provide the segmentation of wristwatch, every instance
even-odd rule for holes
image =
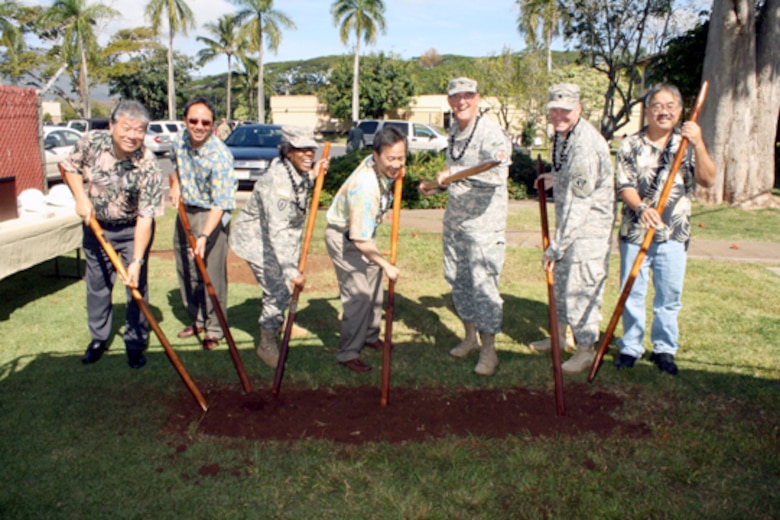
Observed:
[[[197,239],[203,238],[207,238],[208,240],[208,235],[204,233],[202,233],[197,236]]]
[[[138,266],[142,266],[144,263],[144,259],[142,258],[134,258],[133,261],[133,263],[136,263],[140,265]]]
[[[637,207],[635,211],[638,216],[641,217],[642,213],[647,209],[647,205],[644,203],[640,203]]]

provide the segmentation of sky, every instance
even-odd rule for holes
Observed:
[[[374,45],[366,46],[361,41],[361,55],[374,52],[394,53],[405,59],[416,57],[433,48],[440,54],[455,54],[474,57],[496,55],[506,47],[518,52],[525,46],[516,28],[517,8],[514,0],[384,0],[385,10],[386,34],[378,34]],[[266,51],[265,62],[303,60],[321,56],[353,53],[355,39],[351,38],[347,46],[342,44],[330,13],[331,0],[277,0],[273,6],[293,20],[298,28],[284,30],[277,54]],[[176,50],[192,56],[203,46],[195,40],[195,36],[207,34],[201,27],[208,22],[215,22],[220,15],[236,11],[236,7],[226,0],[186,0],[195,15],[198,28],[186,37],[178,33],[173,41]],[[102,0],[106,4],[120,11],[123,16],[97,27],[100,43],[105,44],[110,36],[120,29],[147,25],[143,12],[148,0]],[[225,72],[226,58],[221,57],[201,68],[195,75],[211,75]],[[25,4],[52,5],[50,0],[25,0]],[[167,45],[167,36],[162,43]]]

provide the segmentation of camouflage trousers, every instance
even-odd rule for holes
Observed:
[[[261,312],[258,321],[260,327],[265,329],[276,330],[284,326],[285,312],[287,311],[292,293],[288,284],[284,279],[281,269],[276,266],[268,266],[264,267],[251,262],[247,262],[262,290]]]
[[[505,257],[505,238],[503,232],[473,234],[445,225],[443,236],[444,262],[444,276],[452,291],[452,298],[456,312],[462,321],[475,323],[478,331],[496,335],[501,331],[503,318],[503,302],[499,290],[499,280]]]
[[[599,325],[602,317],[600,312],[604,288],[607,277],[609,253],[600,257],[578,260],[569,260],[565,258],[555,263],[554,270],[554,289],[558,320],[571,326],[575,338],[578,345],[591,345],[597,343],[599,336]]]

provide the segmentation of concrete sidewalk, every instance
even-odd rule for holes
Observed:
[[[757,263],[780,264],[780,243],[766,242],[730,241],[697,239],[695,228],[689,251],[689,258],[719,261],[735,261]],[[401,225],[405,228],[416,229],[422,231],[441,233],[444,210],[434,209],[423,210],[401,210]],[[541,250],[541,230],[533,232],[523,231],[516,231],[508,229],[506,235],[508,245],[518,247],[537,248]],[[538,202],[531,200],[510,201],[509,212],[521,208],[538,207]],[[555,211],[551,203],[547,214],[551,214]]]

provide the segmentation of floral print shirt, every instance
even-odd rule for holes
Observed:
[[[212,133],[204,144],[197,148],[192,148],[188,132],[182,129],[175,138],[172,150],[172,160],[179,174],[182,201],[187,205],[208,209],[215,207],[227,212],[232,211],[236,206],[236,196],[238,185],[238,179],[233,167],[233,156],[227,146]]]
[[[96,219],[101,222],[116,225],[131,223],[138,217],[153,217],[162,200],[162,183],[163,179],[159,164],[151,151],[142,146],[125,159],[119,160],[115,154],[112,134],[108,131],[102,130],[90,132],[77,142],[69,156],[59,164],[67,171],[82,175],[86,192],[93,205]]]
[[[665,149],[660,149],[646,138],[647,127],[639,132],[624,139],[617,153],[616,166],[616,189],[618,194],[629,187],[636,190],[644,203],[649,207],[657,207],[663,187],[667,179],[682,138],[679,129],[675,129]],[[690,224],[691,202],[695,186],[695,162],[692,150],[690,147],[686,152],[661,216],[663,223],[655,232],[654,239],[657,243],[672,240],[685,243],[690,239]],[[621,240],[635,244],[642,244],[647,229],[640,221],[637,213],[624,203],[622,210],[622,218],[619,234]]]

